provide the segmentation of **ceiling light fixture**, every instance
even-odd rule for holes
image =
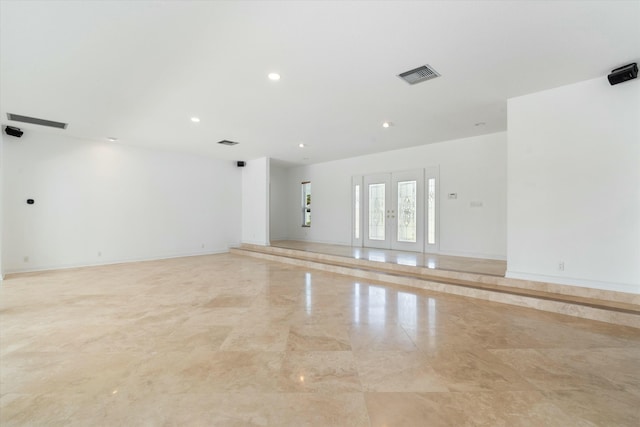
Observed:
[[[385,122],[381,125],[385,128],[389,128],[391,126],[391,122]]]
[[[301,143],[297,146],[300,148],[304,148],[305,146],[305,144],[303,143]]]
[[[201,120],[197,117],[191,117],[191,121],[195,123],[199,123],[200,121]]]
[[[118,140],[118,138],[112,137],[107,137],[107,140],[111,142],[114,142]]]
[[[269,79],[273,81],[277,81],[280,80],[281,77],[280,74],[276,73],[269,73],[268,76]]]

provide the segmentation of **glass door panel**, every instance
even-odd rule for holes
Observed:
[[[392,196],[393,204],[391,207],[393,226],[393,233],[391,241],[391,248],[393,249],[422,252],[424,249],[424,189],[424,170],[415,170],[394,173],[391,174],[391,181],[394,195]]]
[[[393,249],[422,252],[424,248],[424,170],[416,170],[403,172],[372,175],[365,176],[361,194],[358,186],[358,194],[363,196],[363,246],[386,249]],[[355,212],[360,210],[359,203],[354,208]]]
[[[369,184],[369,213],[368,211],[369,218],[368,239],[373,240],[384,241],[386,237],[385,209],[386,205],[385,194],[385,183],[380,183],[378,184]]]
[[[364,195],[364,207],[363,211],[364,215],[364,246],[378,248],[389,249],[391,246],[391,234],[390,225],[391,215],[389,206],[391,205],[390,174],[368,175],[364,177],[363,197]]]
[[[417,240],[417,214],[416,210],[417,204],[417,181],[401,181],[397,183],[397,238],[398,242],[406,242],[415,243]]]

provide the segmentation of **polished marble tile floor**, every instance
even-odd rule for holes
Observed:
[[[359,281],[352,278],[237,255],[225,254],[16,275],[8,277],[0,287],[0,425],[5,426],[450,426],[475,425],[498,426],[640,426],[640,330],[478,300]]]
[[[506,261],[425,253],[369,248],[291,240],[271,241],[271,246],[288,249],[298,250],[357,259],[409,266],[425,267],[425,268],[460,272],[475,273],[504,277],[506,270]]]

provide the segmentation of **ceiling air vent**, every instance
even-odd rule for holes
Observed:
[[[227,140],[222,140],[217,143],[220,144],[230,146],[237,145],[238,143],[239,142],[235,142]]]
[[[9,120],[27,123],[56,128],[62,129],[66,129],[68,125],[67,123],[64,123],[26,116],[19,115],[11,113],[7,113],[7,117]]]
[[[441,75],[428,65],[425,65],[402,73],[397,76],[412,85],[435,78]]]

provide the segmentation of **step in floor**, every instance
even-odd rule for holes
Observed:
[[[584,318],[640,328],[640,296],[632,294],[571,286],[506,278],[496,272],[495,264],[482,266],[482,262],[473,262],[470,271],[431,268],[427,263],[397,263],[398,259],[402,262],[402,253],[398,252],[391,256],[385,251],[380,252],[393,262],[374,261],[370,256],[365,259],[353,256],[353,248],[336,245],[324,245],[338,248],[324,248],[323,252],[279,246],[264,246],[243,244],[240,248],[235,248],[230,251],[235,254],[255,257],[369,280],[487,300],[521,306]],[[410,254],[406,256],[415,255],[426,256],[426,254]]]

